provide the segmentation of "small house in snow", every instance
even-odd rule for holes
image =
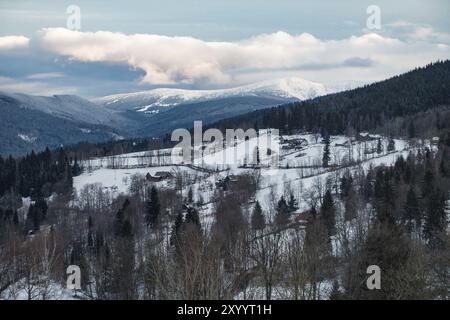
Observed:
[[[171,173],[167,171],[159,171],[155,173],[155,176],[161,177],[164,180],[168,179],[172,179],[173,177],[172,173]]]
[[[159,171],[154,174],[156,175],[152,175],[149,173],[146,174],[146,180],[152,182],[157,182],[169,179],[172,179],[173,177],[172,173],[171,173],[167,171]]]
[[[310,210],[301,212],[295,213],[293,213],[294,219],[295,222],[301,225],[305,225],[309,223],[310,221],[314,220],[314,215]]]
[[[378,139],[378,136],[375,136],[371,135],[367,132],[362,132],[358,134],[356,138],[359,141],[373,141]]]
[[[439,137],[433,137],[431,140],[431,144],[434,145],[438,145],[439,143]]]

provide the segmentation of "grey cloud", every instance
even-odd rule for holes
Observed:
[[[367,58],[352,57],[345,60],[342,64],[342,66],[349,67],[372,67],[374,64],[375,63],[373,59]]]

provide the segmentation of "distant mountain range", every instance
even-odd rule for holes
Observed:
[[[22,154],[33,150],[41,150],[47,146],[52,147],[72,144],[82,141],[96,142],[112,139],[159,136],[177,128],[191,128],[194,120],[202,120],[205,124],[226,118],[294,101],[306,100],[325,95],[333,91],[318,83],[311,82],[300,78],[286,78],[256,83],[229,89],[211,90],[192,90],[161,88],[141,92],[120,94],[94,99],[90,101],[74,95],[59,95],[48,97],[17,94],[0,93],[0,111],[3,115],[0,119],[0,154]]]

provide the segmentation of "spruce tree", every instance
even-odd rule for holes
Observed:
[[[325,147],[324,148],[322,162],[323,167],[327,168],[331,159],[330,154],[330,138],[328,134],[326,134],[324,138]]]
[[[353,179],[351,174],[348,170],[347,172],[345,172],[341,179],[340,184],[340,195],[342,199],[344,199],[348,197],[352,188],[353,188]]]
[[[342,300],[343,298],[343,293],[340,291],[339,286],[339,282],[336,280],[333,281],[333,286],[329,296],[330,301],[331,300]]]
[[[189,207],[187,210],[187,212],[185,218],[185,223],[187,224],[191,224],[201,229],[201,224],[198,212],[195,208]]]
[[[450,168],[449,159],[444,156],[443,156],[441,160],[440,165],[439,167],[440,171],[444,177],[450,177]],[[445,150],[444,153],[445,155]],[[449,151],[450,153],[450,150]]]
[[[288,209],[290,213],[291,213],[297,210],[298,208],[298,203],[293,194],[291,192],[290,195],[288,203]]]
[[[382,220],[374,219],[369,228],[367,237],[363,246],[359,253],[361,261],[357,275],[360,279],[355,284],[357,287],[348,290],[351,294],[353,299],[395,299],[399,291],[398,281],[399,277],[407,267],[411,250],[408,242],[403,235],[400,228],[391,220]],[[366,269],[370,265],[376,265],[380,267],[382,271],[382,284],[380,290],[368,290],[365,284],[367,277]],[[415,279],[402,279],[402,284],[407,285]],[[415,294],[413,290],[410,294]]]
[[[13,218],[13,222],[14,226],[18,226],[19,224],[19,219],[17,210],[15,210],[14,213]]]
[[[427,169],[424,176],[422,187],[422,198],[426,198],[431,195],[434,191],[435,185],[435,178],[433,173],[431,169]]]
[[[415,125],[413,121],[412,120],[409,124],[408,129],[408,135],[410,139],[415,138],[416,136],[416,130]]]
[[[413,223],[415,223],[415,226],[420,229],[421,223],[421,214],[417,197],[412,186],[411,186],[407,194],[407,198],[405,203],[403,219],[406,225],[407,231],[410,232],[413,230]]]
[[[40,210],[35,204],[31,204],[28,211],[27,217],[28,221],[28,225],[29,225],[32,231],[37,231],[40,229],[41,221],[41,214]]]
[[[284,198],[284,196],[282,196],[278,203],[277,208],[277,210],[275,218],[275,223],[279,226],[283,226],[289,223],[290,217],[289,207],[288,206]]]
[[[383,148],[382,143],[380,138],[379,137],[377,144],[377,154],[379,155],[383,152]]]
[[[393,138],[390,138],[387,148],[388,153],[389,152],[391,152],[395,151],[395,142]]]
[[[92,216],[89,216],[88,219],[88,226],[87,241],[87,245],[89,248],[93,248],[94,247],[94,243],[93,224],[93,220]]]
[[[40,220],[42,221],[46,219],[47,211],[48,211],[48,207],[47,203],[44,198],[40,197],[35,203],[35,207],[39,210],[40,214]]]
[[[72,167],[72,176],[75,177],[81,174],[82,173],[82,169],[78,163],[78,160],[76,156],[74,159],[74,163]]]
[[[173,225],[170,239],[170,244],[173,246],[177,246],[179,241],[181,230],[183,223],[183,216],[182,212],[179,212],[177,215]]]
[[[328,232],[329,237],[330,236],[334,235],[336,231],[335,229],[335,225],[336,223],[335,219],[336,212],[334,203],[330,190],[327,190],[324,196],[323,202],[320,213]]]
[[[430,247],[435,248],[439,247],[442,243],[442,238],[445,234],[446,227],[447,225],[445,208],[446,206],[446,201],[445,194],[437,187],[429,196],[426,200],[426,212],[424,226],[424,233]]]
[[[161,211],[159,199],[158,192],[155,186],[152,186],[150,194],[150,201],[147,202],[147,210],[146,215],[147,225],[152,226],[150,227],[154,228],[158,225],[160,218],[160,209]]]
[[[188,191],[188,200],[187,198],[188,203],[192,204],[193,202],[193,191],[191,186]]]
[[[112,275],[111,286],[113,296],[117,299],[121,299],[125,300],[134,298],[135,294],[134,290],[135,286],[134,281],[136,281],[134,273],[135,271],[135,246],[133,230],[131,222],[133,211],[130,201],[126,199],[121,209],[118,210],[114,223],[115,235],[116,237],[113,242],[114,253],[115,253],[112,269]]]
[[[265,218],[260,205],[258,201],[257,200],[254,208],[253,211],[251,218],[251,223],[252,229],[256,231],[263,230],[265,227]]]
[[[260,151],[258,145],[256,148],[256,164],[259,166],[261,162],[260,155]]]
[[[117,211],[114,221],[114,233],[116,237],[129,239],[133,237],[132,225],[131,224],[130,220],[131,210],[131,206],[130,202],[127,198],[123,204],[122,208]]]
[[[190,241],[194,239],[202,239],[203,237],[202,228],[200,219],[198,211],[194,208],[190,207],[188,207],[187,212],[185,216],[185,221],[184,221],[182,234],[184,234],[188,235],[187,237]],[[182,238],[182,243],[184,240],[182,236]]]

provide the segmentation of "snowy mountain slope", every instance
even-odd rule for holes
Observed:
[[[239,97],[257,97],[271,99],[281,101],[304,100],[314,98],[318,96],[324,95],[331,92],[324,85],[299,78],[292,77],[265,81],[243,86],[228,89],[210,90],[193,90],[162,88],[139,92],[113,95],[92,100],[108,109],[119,110],[134,110],[139,112],[152,113],[154,114],[169,108],[184,104],[192,104],[206,101]]]

